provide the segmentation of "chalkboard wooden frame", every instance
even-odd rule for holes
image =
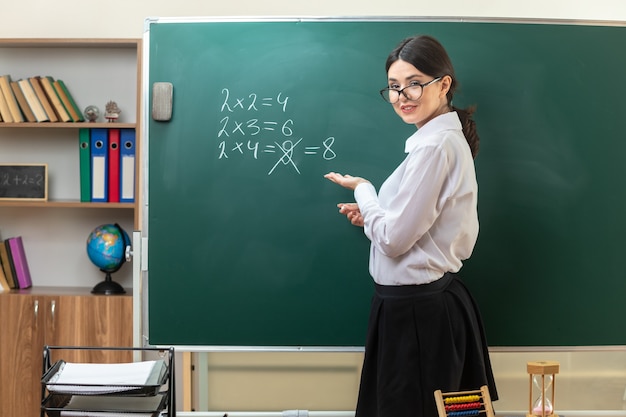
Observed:
[[[48,164],[8,164],[4,163],[0,165],[0,200],[7,201],[48,201]]]
[[[379,68],[389,50],[405,35],[428,33],[440,38],[451,54],[462,86],[454,101],[460,107],[478,104],[476,118],[482,147],[476,162],[480,190],[479,207],[481,230],[475,252],[462,271],[462,276],[475,295],[486,323],[488,340],[491,346],[561,346],[626,345],[626,335],[605,323],[626,313],[626,305],[621,299],[626,287],[622,264],[622,238],[626,233],[626,194],[610,185],[626,175],[622,157],[626,151],[620,119],[626,87],[619,83],[610,85],[589,83],[589,68],[602,68],[605,77],[618,80],[626,69],[626,58],[613,53],[626,43],[626,30],[621,23],[541,20],[525,21],[497,21],[374,17],[333,19],[152,19],[146,32],[147,60],[146,95],[151,82],[173,81],[166,77],[165,59],[176,69],[196,67],[207,72],[219,67],[220,57],[208,63],[202,61],[204,52],[220,51],[219,46],[205,48],[201,25],[269,25],[292,24],[315,33],[315,27],[337,23],[351,29],[329,34],[333,41],[354,41],[339,54],[335,62],[359,61],[361,69]],[[220,178],[218,170],[207,176],[204,167],[173,159],[173,155],[192,153],[173,143],[155,145],[154,139],[201,137],[203,130],[191,131],[176,122],[183,119],[188,126],[205,124],[209,115],[179,104],[183,95],[200,103],[203,83],[212,79],[203,73],[204,78],[187,76],[191,88],[176,79],[172,123],[147,125],[150,156],[148,177],[147,232],[150,243],[148,316],[151,344],[219,345],[230,340],[243,345],[301,345],[345,346],[342,340],[319,333],[313,341],[289,337],[290,330],[268,327],[266,332],[255,316],[238,308],[247,298],[230,297],[245,286],[229,287],[229,276],[187,261],[205,258],[212,247],[208,209],[237,218],[237,212],[226,210],[221,197],[206,201],[188,188],[177,190],[173,182],[181,172],[194,169],[209,179]],[[360,82],[367,89],[355,91],[349,77],[338,88],[334,101],[318,106],[315,121],[334,127],[338,121],[333,104],[349,97],[348,105],[358,104],[353,116],[375,135],[379,123],[387,127],[374,164],[346,165],[352,173],[381,177],[365,169],[393,166],[390,159],[382,161],[398,144],[385,141],[405,135],[394,116],[384,119],[369,94],[384,86],[384,73]],[[367,258],[356,232],[344,242],[359,249],[345,252],[350,259],[337,260],[331,250],[318,253],[320,261],[351,263],[353,271],[336,282],[354,289],[349,295],[350,313],[359,309],[358,321],[351,316],[346,327],[352,341],[361,342],[355,335],[362,330],[368,303],[358,302],[372,292],[362,281]],[[181,25],[181,32],[158,46],[163,54],[152,62],[156,48],[155,27],[171,25]],[[323,48],[269,57],[264,63],[274,63],[286,55],[294,59],[325,58]],[[303,290],[321,296],[321,306],[334,305],[347,294],[323,293],[317,288]],[[329,224],[344,225],[324,211],[329,200],[314,208]],[[289,306],[283,316],[296,318],[312,306],[304,303],[301,308]],[[257,214],[266,201],[259,194],[247,205]],[[241,51],[248,53],[247,44],[257,40],[252,32],[240,31],[249,37],[241,42]],[[231,41],[240,34],[228,32],[225,36],[215,33],[215,39]],[[280,297],[269,302],[275,313],[283,307]],[[251,333],[229,339],[229,331],[242,329]],[[306,45],[288,35],[281,37],[301,48]],[[365,159],[370,142],[355,150]],[[197,217],[189,211],[199,203],[204,211]],[[358,51],[368,52],[373,58],[364,64]],[[350,232],[342,229],[334,238],[343,239]],[[262,178],[249,178],[249,184],[257,186]],[[365,120],[366,107],[377,109]],[[225,286],[212,287],[211,280],[217,279]],[[584,103],[610,103],[606,106],[580,105]],[[321,90],[326,87],[317,81],[310,84]],[[229,257],[234,252],[222,251],[218,256]],[[185,66],[186,51],[193,57]],[[233,50],[227,49],[224,57],[231,58]],[[230,77],[232,67],[221,71]],[[265,68],[253,67],[260,75]],[[229,244],[233,237],[223,234]],[[233,236],[246,230],[235,230]]]

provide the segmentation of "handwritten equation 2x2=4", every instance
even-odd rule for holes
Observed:
[[[298,137],[294,132],[294,123],[293,119],[285,117],[288,109],[289,97],[280,93],[275,97],[260,97],[253,92],[244,97],[232,98],[229,88],[222,88],[224,99],[219,113],[227,114],[220,120],[217,136],[219,153],[218,160],[225,160],[233,156],[251,155],[254,160],[258,160],[261,154],[270,154],[276,157],[275,162],[267,174],[271,175],[280,167],[286,166],[300,174],[300,170],[294,158],[295,152],[301,152],[306,156],[320,156],[325,160],[332,160],[337,156],[333,149],[335,137],[329,136],[317,143],[305,145],[305,137]],[[244,121],[238,120],[239,113],[244,113]],[[274,110],[269,113],[268,109]]]

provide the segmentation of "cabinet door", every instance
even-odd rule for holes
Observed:
[[[44,297],[29,295],[15,295],[1,294],[0,299],[0,317],[2,318],[0,344],[0,416],[38,416],[41,402],[41,388],[40,381],[43,367],[44,323]]]
[[[49,308],[50,318],[47,322],[46,341],[47,345],[62,346],[127,347],[132,347],[132,297],[127,295],[75,295],[55,297],[57,303]],[[67,362],[90,362],[103,363],[132,361],[132,351],[69,350],[59,352],[55,352]]]

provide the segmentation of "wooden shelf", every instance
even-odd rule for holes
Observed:
[[[96,202],[64,201],[60,200],[46,201],[29,201],[7,200],[4,201],[0,200],[0,207],[30,207],[53,208],[69,208],[92,209],[135,209],[135,203],[114,203],[104,202],[100,203]]]
[[[77,129],[84,128],[136,128],[136,123],[117,123],[97,122],[93,123],[79,122],[74,123],[72,122],[47,122],[33,123],[29,122],[13,123],[0,122],[0,128],[39,128],[43,129],[54,128]]]
[[[27,48],[27,47],[40,48],[122,48],[121,47],[136,48],[141,40],[137,39],[113,38],[91,38],[87,39],[83,38],[0,38],[0,47],[5,47]]]

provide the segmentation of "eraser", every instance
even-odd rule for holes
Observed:
[[[171,120],[172,112],[173,87],[172,83],[166,82],[156,82],[153,84],[152,99],[152,118],[156,121],[167,121]]]

